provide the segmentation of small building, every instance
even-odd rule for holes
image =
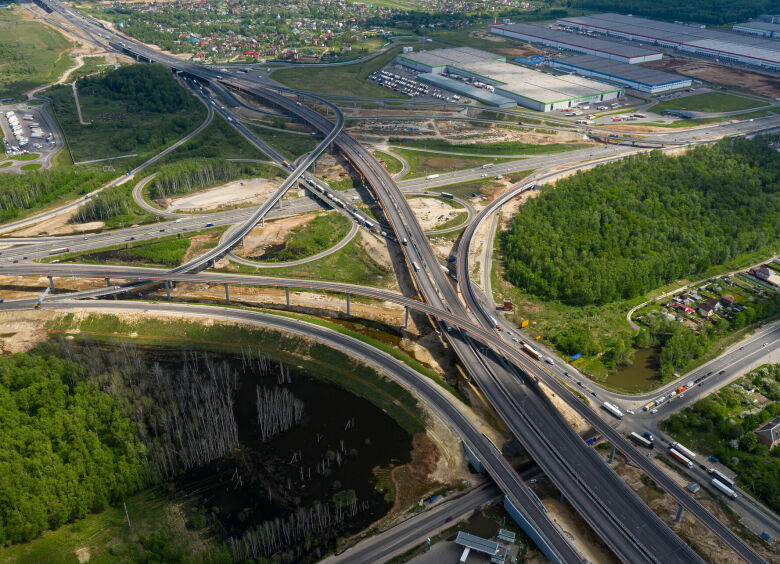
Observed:
[[[755,276],[758,278],[776,286],[780,286],[780,276],[773,270],[765,266],[763,266],[755,270]]]
[[[706,318],[710,317],[714,313],[718,310],[722,308],[721,304],[717,298],[712,297],[705,300],[699,305],[698,310],[699,315]]]
[[[700,485],[696,482],[691,481],[687,486],[687,489],[692,493],[697,493],[700,489]]]
[[[469,554],[473,550],[488,555],[492,563],[501,564],[505,562],[507,552],[506,547],[501,545],[497,542],[482,538],[463,531],[459,531],[455,541],[456,544],[464,547],[464,551],[459,562],[466,562]]]
[[[729,294],[723,294],[725,295],[721,296],[720,301],[721,305],[725,307],[729,307],[733,306],[736,302],[736,300],[733,295]]]
[[[770,421],[760,428],[755,431],[755,433],[759,442],[766,445],[770,450],[779,444],[780,444],[780,417],[777,417]]]

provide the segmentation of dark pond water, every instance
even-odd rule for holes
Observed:
[[[178,499],[186,501],[225,539],[238,539],[276,519],[285,522],[293,515],[317,506],[329,513],[332,525],[307,535],[309,541],[317,539],[308,549],[301,548],[305,542],[293,541],[294,548],[276,546],[254,556],[287,553],[282,561],[304,562],[317,559],[318,547],[331,546],[337,537],[358,532],[388,512],[391,506],[374,487],[372,469],[408,462],[411,449],[411,437],[391,418],[368,401],[317,378],[294,366],[280,378],[279,363],[271,362],[269,370],[263,371],[256,367],[245,367],[240,357],[211,354],[212,358],[229,362],[239,375],[235,395],[234,413],[238,426],[239,447],[231,454],[185,474],[169,482],[168,489]],[[263,442],[258,422],[257,387],[268,390],[285,389],[303,404],[303,418],[299,423]],[[159,350],[147,351],[160,364],[172,364],[169,359],[178,355]]]
[[[636,393],[651,390],[660,384],[660,349],[655,348],[639,349],[635,352],[633,365],[622,368],[617,372],[608,376],[605,382],[609,387],[622,391]]]

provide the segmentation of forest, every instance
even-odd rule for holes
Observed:
[[[642,295],[655,288],[684,277],[697,278],[712,268],[749,252],[769,248],[780,240],[780,161],[767,136],[750,140],[739,138],[723,140],[712,146],[701,146],[679,157],[668,157],[657,151],[632,157],[560,180],[554,187],[544,186],[539,197],[527,201],[513,220],[511,228],[501,235],[507,278],[512,284],[540,297],[572,305],[605,304]]]
[[[564,5],[573,8],[582,8],[598,11],[614,11],[627,14],[639,15],[663,20],[720,25],[745,21],[761,14],[776,14],[780,8],[780,3],[776,0],[749,0],[738,2],[732,2],[725,0],[706,0],[694,2],[678,2],[671,0],[650,1],[646,0],[585,0],[580,2],[564,2]]]
[[[199,158],[182,160],[160,166],[157,176],[150,186],[149,193],[152,199],[159,199],[189,193],[197,190],[240,178],[257,177],[273,177],[279,173],[277,168],[264,164],[245,162],[233,162],[217,158]]]
[[[769,450],[767,446],[758,442],[754,430],[780,414],[780,364],[763,366],[747,374],[744,378],[697,402],[692,406],[670,417],[664,424],[665,430],[683,443],[704,455],[713,455],[737,473],[739,486],[751,492],[758,499],[776,511],[780,511],[780,449]],[[753,388],[767,400],[760,398],[749,392]],[[759,399],[758,407],[753,403],[753,399]]]

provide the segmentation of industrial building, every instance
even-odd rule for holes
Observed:
[[[562,18],[557,21],[558,25],[566,28],[633,40],[674,49],[694,55],[713,59],[718,63],[748,65],[771,70],[780,70],[780,43],[771,39],[736,33],[710,30],[702,25],[695,25],[674,24],[643,18],[612,13],[596,14],[596,15]]]
[[[467,47],[458,47],[413,53],[399,54],[396,60],[399,64],[423,73],[419,78],[430,83],[433,79],[430,75],[440,75],[438,86],[463,93],[467,96],[474,97],[457,87],[467,86],[479,89],[528,108],[543,112],[572,107],[592,102],[596,103],[621,97],[624,91],[622,87],[602,83],[574,75],[555,76],[507,63],[503,56]],[[503,103],[499,98],[496,103]]]
[[[528,24],[513,23],[515,24],[499,24],[490,26],[491,33],[502,36],[574,52],[593,55],[630,64],[652,61],[661,59],[663,55],[660,51],[627,45],[622,45],[609,41]]]
[[[651,94],[655,94],[667,91],[690,87],[692,83],[691,78],[650,68],[610,60],[591,55],[578,55],[569,57],[551,58],[550,63],[551,67],[564,72],[573,72],[578,75],[609,83],[616,84]]]
[[[732,25],[732,30],[736,32],[749,34],[772,38],[780,38],[780,24],[761,21],[751,21]]]

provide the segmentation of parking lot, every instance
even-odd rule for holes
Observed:
[[[51,118],[40,106],[33,106],[26,104],[16,104],[14,105],[0,106],[0,127],[4,139],[3,146],[4,153],[0,158],[0,172],[13,172],[18,173],[47,167],[53,154],[59,147],[58,135],[54,130]]]

